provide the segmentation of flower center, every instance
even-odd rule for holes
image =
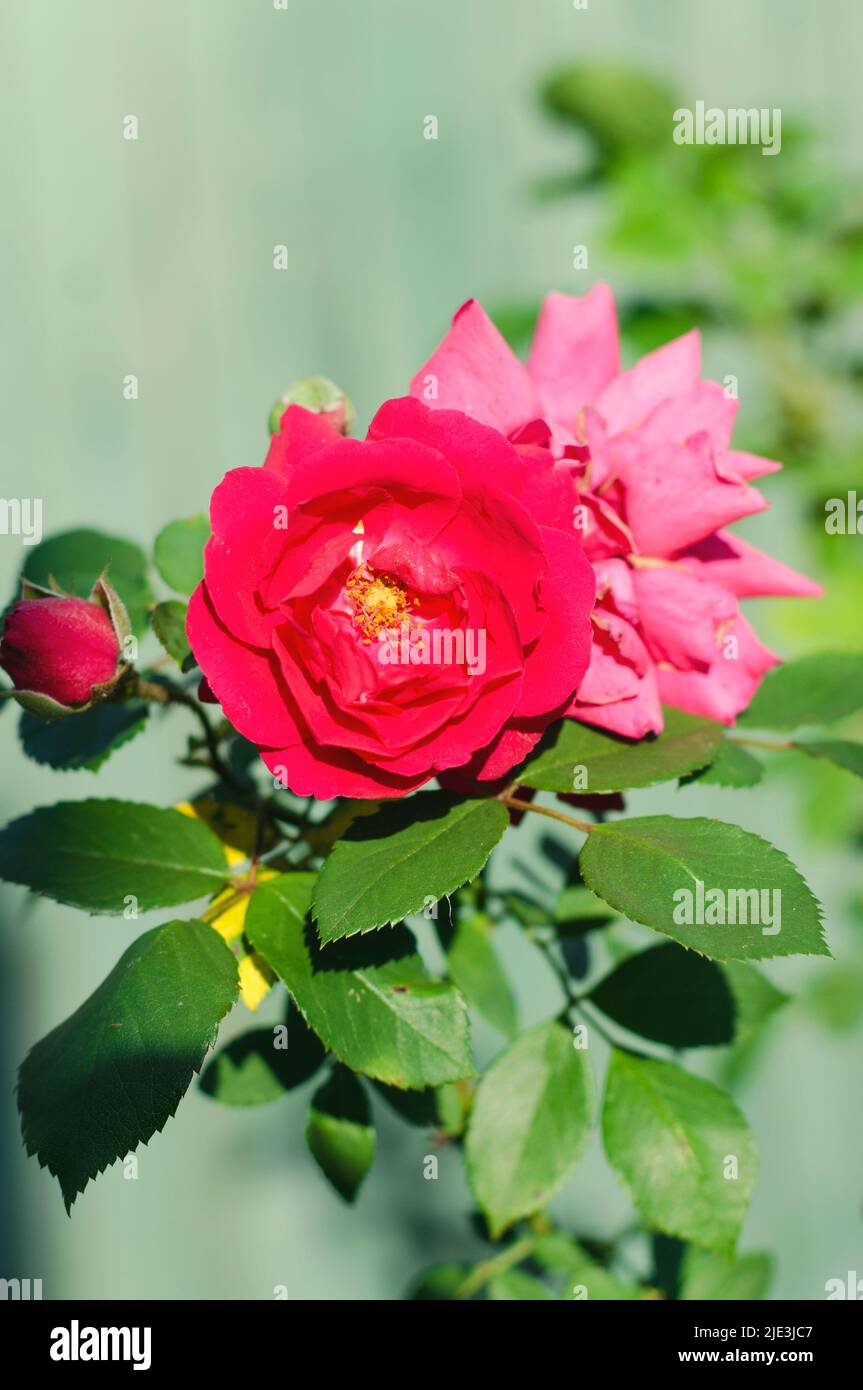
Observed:
[[[403,623],[413,623],[411,608],[419,602],[415,597],[412,601],[405,587],[398,579],[387,574],[375,575],[364,562],[348,578],[344,591],[354,606],[353,622],[359,630],[364,644],[369,644],[384,630],[397,628]]]

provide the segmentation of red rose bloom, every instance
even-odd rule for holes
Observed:
[[[212,537],[205,550],[205,578],[190,602],[187,635],[209,686],[237,730],[258,746],[266,765],[296,793],[320,798],[402,796],[449,768],[483,780],[496,778],[519,762],[573,697],[589,662],[594,579],[572,526],[574,484],[567,471],[537,466],[497,432],[456,411],[431,411],[414,399],[388,401],[378,412],[365,441],[344,439],[327,419],[294,405],[285,410],[263,469],[233,469],[214,492],[211,505]]]

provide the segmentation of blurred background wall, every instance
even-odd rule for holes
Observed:
[[[847,181],[860,180],[862,8],[853,0],[592,0],[584,12],[565,0],[291,0],[284,12],[267,0],[6,0],[0,12],[0,127],[2,131],[2,496],[42,496],[46,533],[88,523],[147,542],[165,521],[202,510],[224,470],[263,458],[267,412],[275,396],[295,377],[323,372],[349,391],[364,425],[381,399],[402,393],[460,303],[473,293],[489,305],[530,302],[552,288],[580,294],[604,277],[623,293],[646,279],[604,244],[602,203],[533,197],[537,176],[569,167],[574,137],[542,115],[535,93],[550,66],[614,59],[671,82],[687,105],[780,107],[817,127],[816,155]],[[163,1134],[140,1152],[137,1182],[113,1167],[65,1215],[55,1182],[22,1152],[13,1095],[16,1066],[29,1046],[71,1012],[103,977],[142,925],[96,919],[0,887],[0,1150],[4,1163],[2,1276],[42,1277],[45,1297],[268,1298],[283,1283],[292,1298],[397,1298],[420,1266],[477,1250],[463,1220],[471,1205],[453,1157],[434,1184],[420,1176],[429,1138],[381,1118],[380,1154],[354,1213],[347,1214],[304,1154],[305,1091],[258,1112],[223,1111],[194,1089]],[[789,851],[830,909],[830,937],[842,976],[837,997],[829,963],[779,962],[768,974],[804,999],[790,1008],[736,1091],[762,1147],[761,1177],[741,1246],[776,1252],[775,1295],[820,1299],[826,1280],[863,1267],[860,988],[861,926],[853,888],[862,817],[840,774],[779,772],[741,800],[721,788],[634,794],[631,807],[735,817]],[[183,713],[148,741],[124,748],[101,774],[53,774],[25,761],[17,748],[15,712],[0,716],[0,820],[57,798],[114,794],[171,805],[200,784],[170,761],[181,745]],[[827,583],[804,486],[791,475],[767,484],[776,511],[746,533]],[[608,1235],[627,1222],[627,1201],[594,1147],[558,1204],[585,1234]],[[504,935],[525,1018],[553,1011],[556,995],[512,927]],[[783,652],[818,645],[819,620],[763,604],[759,630]],[[713,376],[749,361],[750,345],[716,338],[706,354]],[[20,539],[0,536],[0,584],[10,592],[24,555]],[[590,245],[590,272],[572,269],[572,244]],[[519,845],[519,857],[550,882],[547,864]],[[288,246],[288,271],[273,270],[273,245]],[[139,399],[123,399],[123,378],[139,377]],[[125,116],[138,117],[139,139],[123,139]],[[439,139],[423,139],[424,117],[438,118]],[[832,643],[860,645],[846,623]],[[499,1043],[482,1032],[476,1045],[487,1056]]]

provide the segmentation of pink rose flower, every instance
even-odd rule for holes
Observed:
[[[590,668],[567,712],[582,721],[634,738],[663,729],[661,702],[729,724],[748,705],[765,672],[780,660],[759,641],[739,610],[738,599],[764,595],[818,595],[819,587],[726,530],[726,525],[769,505],[749,481],[782,466],[730,447],[737,404],[716,383],[700,380],[700,335],[693,331],[647,355],[627,372],[620,369],[618,327],[612,291],[602,283],[581,299],[553,293],[544,300],[527,366],[517,359],[477,302],[469,300],[456,314],[450,331],[411,384],[411,394],[437,409],[459,409],[506,434],[526,456],[549,454],[574,478],[579,495],[574,517],[598,581]]]
[[[119,657],[118,641],[109,613],[96,602],[76,597],[47,595],[15,602],[7,615],[0,650],[0,666],[8,673],[17,691],[46,697],[65,709],[87,705],[111,685],[117,672]]]
[[[230,471],[213,494],[204,579],[189,603],[188,637],[208,685],[237,730],[257,745],[268,768],[296,793],[324,798],[397,796],[416,789],[445,769],[462,769],[473,778],[495,779],[522,759],[552,720],[568,707],[589,663],[594,577],[571,521],[577,493],[569,471],[556,469],[552,457],[529,459],[495,430],[455,411],[432,411],[409,397],[382,405],[364,441],[343,438],[328,418],[293,404],[285,411],[263,467]]]

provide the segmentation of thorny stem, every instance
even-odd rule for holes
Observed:
[[[567,1000],[567,1008],[572,1007],[577,1001],[577,997],[573,990],[571,982],[567,972],[558,959],[550,943],[535,932],[531,932],[530,936],[540,950],[556,977]]]
[[[591,824],[556,810],[540,806],[528,801],[502,793],[497,797],[503,804],[522,811],[529,811],[555,819],[571,826],[589,835],[595,827]]]
[[[504,799],[513,796],[516,792],[520,784],[517,778],[516,779],[503,788],[499,794],[498,799]]]
[[[184,765],[208,767],[245,802],[254,801],[257,815],[256,843],[250,867],[277,857],[291,847],[291,842],[284,840],[274,849],[262,854],[265,824],[268,816],[291,827],[301,840],[307,827],[311,799],[302,813],[280,804],[277,797],[261,797],[251,782],[248,786],[238,778],[222,757],[219,744],[225,733],[231,731],[231,725],[224,719],[217,728],[213,726],[205,710],[195,698],[182,688],[163,678],[153,682],[139,675],[131,689],[140,697],[163,705],[176,704],[189,709],[198,719],[204,738],[192,740],[192,746],[206,747],[208,760],[198,759],[190,756],[182,761]]]
[[[256,794],[256,826],[254,848],[250,863],[250,873],[254,874],[260,861],[264,847],[267,825],[267,808],[263,799]]]
[[[133,687],[134,693],[140,697],[161,704],[178,704],[190,710],[198,720],[202,730],[213,769],[224,782],[247,799],[250,789],[240,782],[222,758],[217,735],[204,709],[194,697],[180,687],[165,680],[150,681],[138,675]]]

